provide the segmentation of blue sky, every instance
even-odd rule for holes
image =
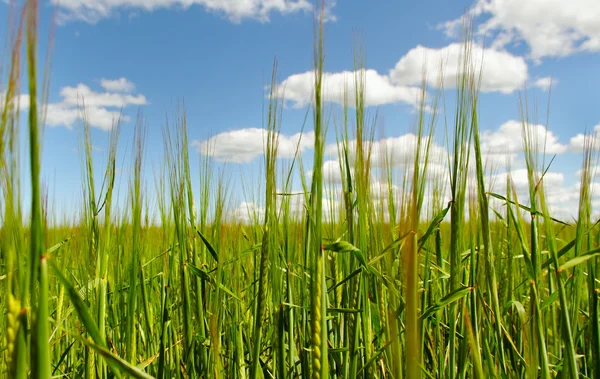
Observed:
[[[310,72],[312,65],[313,16],[311,0],[63,0],[58,6],[52,2],[42,2],[41,55],[46,54],[46,35],[54,9],[59,13],[55,34],[48,122],[44,140],[43,173],[62,210],[73,211],[73,199],[80,198],[81,189],[77,99],[83,97],[88,105],[98,169],[107,155],[107,131],[121,106],[125,117],[122,129],[121,150],[131,146],[133,127],[137,112],[141,108],[148,127],[146,176],[150,191],[153,186],[152,167],[160,164],[163,148],[161,131],[166,115],[173,115],[179,100],[185,100],[192,151],[203,148],[203,141],[213,137],[216,165],[225,161],[233,176],[258,172],[262,147],[260,133],[250,128],[261,128],[266,85],[269,81],[274,58],[278,58],[278,76],[286,88],[282,127],[283,155],[299,131],[310,99]],[[549,79],[553,79],[547,150],[557,154],[548,185],[556,188],[555,209],[565,215],[576,201],[577,174],[581,158],[577,135],[600,125],[598,102],[600,91],[600,2],[593,0],[562,1],[558,0],[500,0],[454,1],[433,0],[418,2],[377,1],[327,1],[325,68],[331,103],[335,104],[344,71],[352,71],[354,35],[360,34],[366,51],[367,100],[378,113],[378,128],[389,140],[384,143],[402,147],[402,136],[410,132],[414,121],[414,100],[426,56],[431,77],[435,77],[440,58],[446,60],[447,85],[451,87],[460,38],[456,25],[466,8],[474,18],[477,42],[485,41],[485,48],[477,47],[484,58],[480,121],[490,158],[502,163],[510,156],[517,177],[522,166],[518,124],[518,90],[526,86],[540,108],[540,123],[544,123]],[[198,153],[192,154],[192,171],[198,173]],[[0,20],[7,17],[8,6],[0,2]],[[307,138],[304,153],[308,164],[312,151]],[[122,170],[127,173],[128,154]],[[539,126],[540,137],[546,130]]]

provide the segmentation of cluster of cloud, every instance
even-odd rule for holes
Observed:
[[[503,166],[511,163],[516,159],[518,155],[524,152],[523,140],[524,124],[519,121],[511,120],[502,124],[498,129],[485,131],[481,132],[481,144],[482,152],[484,152],[493,166]],[[530,148],[539,153],[554,154],[560,154],[569,150],[569,146],[560,143],[558,138],[551,130],[547,130],[544,125],[536,124],[526,124],[527,137],[531,144]]]
[[[220,133],[205,141],[193,140],[192,144],[199,153],[211,156],[217,160],[233,163],[240,163],[249,162],[260,156],[264,153],[268,131],[262,128],[244,128]],[[293,157],[296,153],[296,151],[301,152],[312,147],[314,143],[315,136],[313,131],[303,133],[298,133],[289,136],[284,134],[279,134],[278,143],[278,157],[287,158]]]
[[[26,94],[21,94],[17,96],[16,96],[11,99],[8,104],[12,107],[18,107],[21,109],[25,109],[29,108],[29,104],[30,100],[29,96]],[[6,92],[0,92],[0,109],[2,109],[7,103]]]
[[[355,71],[348,71],[333,73],[324,73],[322,85],[323,89],[323,100],[343,105],[347,103],[350,107],[355,104],[355,94],[357,89],[361,89],[360,83],[364,83],[364,96],[365,104],[369,106],[375,106],[393,103],[402,103],[414,105],[418,103],[421,92],[419,88],[394,84],[389,76],[380,74],[373,69]],[[304,107],[313,101],[315,76],[314,71],[308,71],[303,73],[291,75],[278,85],[280,96],[293,103],[293,107]]]
[[[563,173],[554,171],[543,172],[539,171],[535,173],[535,181],[543,176],[544,189],[550,213],[554,217],[566,222],[573,222],[577,217],[576,213],[578,208],[581,184],[576,181],[567,183]],[[369,198],[374,211],[386,222],[391,219],[388,206],[391,199],[395,201],[397,214],[392,217],[398,219],[401,214],[401,206],[406,199],[410,198],[410,189],[403,190],[401,185],[390,182],[385,178],[378,180],[374,175],[370,181],[370,194]],[[509,178],[520,204],[529,205],[529,180],[527,168],[518,169],[487,175],[485,181],[488,191],[500,194],[505,194],[507,178]],[[451,199],[451,193],[448,185],[439,186],[434,190],[434,183],[429,183],[425,188],[421,214],[424,220],[433,218]],[[324,220],[333,221],[343,216],[343,194],[340,182],[328,182],[326,186],[323,198],[323,214]],[[259,203],[244,201],[227,213],[234,220],[245,223],[263,220],[265,210]],[[301,218],[306,209],[305,204],[306,198],[302,195],[294,196],[290,204],[290,213],[292,217]],[[591,182],[592,206],[595,212],[594,217],[600,216],[598,210],[600,206],[600,182]],[[506,203],[490,196],[490,206],[504,215]],[[476,196],[477,188],[473,178],[470,178],[467,188],[471,195]],[[327,161],[324,167],[329,167],[339,171],[336,161]],[[436,170],[435,164],[428,169]],[[435,196],[433,191],[439,191]],[[490,217],[495,217],[491,211]],[[282,206],[278,201],[277,206]]]
[[[481,152],[491,166],[505,166],[512,163],[518,156],[524,152],[523,139],[524,130],[534,150],[541,154],[561,154],[569,152],[576,153],[583,151],[585,135],[581,132],[570,138],[569,143],[562,143],[556,134],[541,124],[524,124],[520,121],[510,120],[501,124],[498,128],[481,131]],[[264,153],[267,130],[260,128],[245,128],[220,133],[204,141],[195,140],[191,143],[199,153],[206,154],[220,161],[235,163],[244,163],[252,161]],[[383,138],[372,142],[364,143],[364,150],[370,154],[372,167],[383,168],[389,164],[393,167],[408,166],[413,163],[418,142],[418,136],[413,133],[407,133],[399,136]],[[296,152],[302,153],[312,148],[314,144],[314,131],[289,135],[280,132],[279,139],[278,156],[284,158],[293,157]],[[445,146],[434,140],[429,141],[429,137],[421,137],[422,157],[426,146],[429,142],[429,159],[439,165],[447,160],[449,153]],[[340,180],[339,165],[336,160],[338,155],[338,144],[326,144],[324,152],[329,160],[325,162],[323,170],[336,180]],[[356,149],[357,140],[349,140],[349,158],[353,162]],[[600,123],[590,133],[600,135]],[[600,148],[600,138],[594,144]]]
[[[572,222],[577,219],[581,186],[580,180],[565,180],[565,173],[553,171],[544,172],[535,172],[536,181],[543,176],[544,189],[550,213],[554,217],[566,222]],[[490,176],[486,179],[491,191],[502,194],[506,192],[506,182],[508,175],[513,186],[518,199],[521,204],[529,205],[529,182],[527,169],[521,168],[509,172],[504,172]],[[593,180],[590,184],[590,191],[594,218],[600,217],[600,182]],[[498,211],[506,205],[498,200],[494,200],[493,205]],[[597,167],[593,167],[592,172],[595,176],[599,173]]]
[[[577,0],[570,2],[555,0],[532,0],[525,3],[519,0],[478,0],[468,12],[474,19],[487,18],[477,25],[477,37],[493,36],[493,42],[488,46],[474,44],[470,51],[473,67],[481,69],[481,91],[509,94],[525,85],[546,90],[559,82],[548,77],[530,77],[527,63],[524,57],[512,54],[507,48],[523,42],[531,49],[527,57],[538,63],[544,57],[562,57],[581,52],[600,52],[600,25],[596,20],[600,18],[600,2],[593,0]],[[397,103],[414,105],[418,103],[420,93],[418,89],[424,73],[431,88],[443,84],[446,89],[456,87],[457,79],[463,69],[461,61],[465,47],[463,43],[455,42],[443,47],[435,48],[418,45],[407,52],[387,74],[368,69],[361,72],[329,72],[324,74],[323,80],[325,100],[342,104],[344,100],[344,91],[348,93],[350,106],[353,102],[354,77],[362,74],[365,84],[365,103],[373,106]],[[314,92],[314,72],[309,71],[289,76],[280,85],[281,91],[285,91],[285,98],[300,108],[310,103]],[[451,38],[459,39],[464,19],[459,18],[439,25]]]
[[[526,124],[527,137],[531,142],[534,149],[541,153],[552,154],[560,154],[569,152],[574,153],[580,153],[584,151],[584,144],[587,137],[592,139],[592,145],[596,148],[600,148],[600,123],[587,133],[579,133],[569,139],[569,143],[560,143],[558,136],[543,125],[537,124]],[[482,149],[489,154],[506,155],[513,158],[518,154],[523,152],[523,123],[519,121],[511,120],[504,123],[495,131],[484,131],[481,136],[482,144]]]
[[[526,1],[514,0],[478,0],[469,10],[470,16],[476,19],[485,18],[485,20],[477,25],[477,35],[482,36],[493,36],[491,47],[502,48],[524,42],[530,49],[529,57],[537,62],[546,57],[562,57],[581,52],[600,52],[600,25],[597,21],[600,17],[600,3],[596,0],[575,0],[566,2],[561,0],[530,0]],[[457,37],[462,23],[461,18],[447,22],[439,26],[451,37]]]
[[[406,85],[420,85],[422,71],[427,75],[428,81],[431,85],[443,84],[444,88],[456,88],[460,75],[464,70],[463,60],[465,56],[465,48],[469,49],[473,68],[477,70],[481,69],[481,92],[500,92],[506,94],[512,93],[528,80],[528,66],[523,58],[513,55],[506,51],[487,48],[477,45],[467,46],[463,43],[453,43],[441,48],[430,48],[420,45],[410,50],[401,58],[390,72],[390,76],[394,83]]]
[[[585,147],[586,142],[586,138],[592,138],[592,146],[597,147],[595,148],[600,148],[600,123],[594,127],[593,130],[587,133],[589,135],[587,136],[583,133],[579,133],[575,136],[570,139],[569,147],[571,151],[576,152],[583,152]]]
[[[134,94],[135,85],[124,77],[115,80],[101,79],[100,84],[103,90],[99,91],[92,90],[89,86],[81,83],[73,87],[68,86],[60,89],[59,93],[61,98],[59,102],[45,104],[46,117],[45,122],[46,126],[55,127],[62,126],[71,129],[77,121],[85,119],[89,125],[108,132],[120,118],[124,122],[130,121],[130,117],[121,113],[123,109],[133,106],[141,106],[147,104],[147,98],[141,94]],[[23,94],[17,99],[21,110],[28,109],[30,101],[29,95]],[[4,96],[0,94],[0,101]]]
[[[459,77],[464,70],[462,60],[465,50],[465,43],[454,43],[440,48],[430,48],[419,45],[406,53],[386,75],[369,68],[356,71],[328,72],[323,73],[323,96],[325,101],[352,106],[355,101],[355,95],[357,87],[364,89],[364,99],[367,106],[402,103],[416,107],[420,102],[422,94],[420,87],[424,75],[429,88],[438,88],[443,85],[445,89],[456,88]],[[475,44],[470,47],[471,64],[476,74],[481,75],[481,92],[513,93],[526,84],[546,90],[550,87],[551,78],[547,77],[533,79],[529,77],[528,66],[524,58],[499,49],[483,47]],[[312,103],[314,94],[315,75],[313,70],[291,75],[278,84],[280,96],[291,102],[294,107],[303,107]]]
[[[516,161],[525,151],[522,141],[523,125],[520,121],[509,120],[495,129],[482,132],[481,136],[482,152],[487,173],[486,182],[490,190],[500,193],[505,192],[506,180],[509,174],[521,203],[528,204],[528,177],[523,161]],[[365,144],[365,149],[371,151],[372,176],[370,180],[373,199],[381,203],[377,206],[385,207],[390,192],[399,201],[403,191],[396,183],[388,185],[386,175],[381,176],[382,170],[389,163],[399,175],[393,179],[401,181],[404,174],[411,178],[418,139],[415,134],[408,133],[400,136],[385,138]],[[251,128],[222,133],[206,141],[193,143],[200,152],[210,154],[217,160],[240,163],[252,161],[264,153],[264,139],[266,131],[262,129]],[[544,181],[551,211],[559,218],[571,220],[579,198],[578,184],[566,184],[565,173],[554,171],[545,172]],[[328,190],[324,199],[328,219],[336,215],[342,202],[341,187],[343,177],[336,144],[327,144],[325,148],[326,159],[322,167],[323,176]],[[579,134],[571,138],[568,143],[563,143],[553,132],[538,124],[528,124],[526,129],[531,142],[540,153],[555,154],[578,153],[583,149],[584,134]],[[450,151],[444,146],[432,140],[430,150],[427,179],[430,186],[441,181],[446,183],[440,202],[445,203],[450,197],[447,184],[450,176],[448,166]],[[292,157],[297,148],[301,153],[311,149],[314,142],[313,132],[305,134],[280,135],[280,151],[283,157]],[[251,214],[261,218],[264,213],[261,207],[254,202],[247,202],[234,209],[232,215],[237,219],[248,221]],[[349,141],[350,161],[354,160],[356,140]],[[594,199],[600,206],[600,190]],[[301,204],[294,208],[296,212],[302,212],[303,208]],[[429,194],[427,208],[430,208],[433,197]],[[428,137],[422,137],[421,145],[428,142]],[[600,134],[600,124],[593,130]],[[494,206],[499,207],[501,203],[493,202]],[[472,155],[470,166],[475,162]]]
[[[85,116],[87,122],[92,126],[107,131],[112,128],[121,115],[121,109],[131,106],[141,106],[147,104],[146,96],[140,94],[136,95],[131,92],[136,88],[134,84],[124,78],[114,80],[101,79],[101,85],[105,91],[95,91],[85,84],[79,84],[74,87],[65,87],[60,90],[61,102],[48,104],[47,111],[46,124],[50,126],[64,126],[71,129],[75,122]],[[130,121],[130,116],[124,115],[120,118],[124,121]]]
[[[238,203],[238,205],[226,210],[225,214],[228,219],[247,224],[256,222],[261,223],[264,221],[265,209],[263,205],[256,201],[251,201],[245,200]],[[322,198],[323,216],[325,220],[332,220],[337,216],[341,206],[341,192],[337,191],[325,191]],[[303,214],[307,208],[307,198],[302,194],[288,197],[289,214],[292,218],[301,219]],[[278,211],[281,212],[283,204],[282,197],[279,196],[275,205]]]
[[[312,1],[308,0],[96,0],[92,1],[86,0],[50,0],[53,4],[58,5],[60,12],[60,21],[65,22],[71,20],[78,20],[90,23],[94,23],[112,16],[121,11],[127,11],[131,12],[142,11],[149,12],[160,9],[186,9],[192,6],[200,6],[208,12],[220,14],[232,22],[238,23],[245,19],[253,19],[262,22],[268,22],[272,14],[278,13],[282,15],[301,12],[310,12],[313,8]],[[328,2],[327,13],[329,19],[335,18],[330,12],[335,2]]]
[[[397,137],[390,137],[367,143],[364,143],[364,149],[366,153],[370,154],[371,165],[378,168],[384,168],[388,163],[394,167],[407,165],[412,163],[417,153],[417,146],[419,143],[419,137],[411,132]],[[421,137],[420,145],[421,147],[420,155],[424,157],[426,144],[429,144],[429,155],[432,157],[443,157],[447,155],[446,149],[428,137]],[[349,158],[352,162],[355,158],[355,154],[357,145],[357,140],[352,140],[348,142]],[[338,156],[338,150],[337,144],[330,144],[325,147],[325,154],[329,156]]]

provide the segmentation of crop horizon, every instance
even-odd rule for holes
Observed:
[[[413,110],[414,123],[397,150],[378,140],[378,112],[367,104],[366,51],[356,38],[352,73],[347,77],[339,106],[327,106],[325,59],[328,10],[323,1],[315,7],[312,96],[301,131],[292,138],[281,136],[286,95],[275,59],[264,103],[262,156],[258,173],[236,173],[213,158],[209,139],[202,147],[197,172],[192,172],[187,108],[182,101],[161,127],[162,146],[148,146],[148,125],[141,110],[134,123],[131,140],[122,140],[123,119],[114,119],[108,135],[105,161],[99,166],[84,97],[80,110],[81,197],[60,214],[39,168],[43,165],[42,142],[51,73],[50,53],[40,74],[38,1],[26,0],[7,37],[8,65],[2,68],[8,78],[0,106],[0,311],[0,376],[12,378],[397,378],[600,378],[600,322],[598,312],[600,288],[600,226],[592,203],[599,147],[595,134],[584,134],[577,209],[570,220],[553,214],[550,169],[557,155],[546,152],[545,138],[536,126],[550,124],[550,100],[542,123],[537,106],[524,88],[519,97],[519,136],[524,154],[523,182],[513,179],[508,154],[503,162],[483,149],[479,122],[482,62],[469,17],[465,16],[455,89],[446,90],[443,63],[432,93],[425,73],[420,79]],[[27,82],[27,114],[21,114],[20,85]],[[160,161],[147,163],[148,149],[163,149]],[[506,164],[506,174],[498,175],[498,165]],[[335,144],[327,143],[327,135],[335,135]]]

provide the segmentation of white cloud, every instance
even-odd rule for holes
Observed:
[[[545,91],[549,90],[552,87],[557,85],[558,84],[558,80],[550,77],[543,77],[535,80],[533,84],[534,86],[539,88]]]
[[[71,129],[75,123],[83,118],[81,108],[68,104],[60,103],[49,104],[47,108],[46,124],[53,127],[60,126],[64,126]],[[116,110],[110,110],[106,108],[86,106],[85,111],[85,115],[90,126],[98,128],[105,131],[111,130],[117,120],[118,120],[121,113]],[[129,121],[130,119],[127,115],[120,118],[124,121]]]
[[[140,106],[148,103],[144,95],[135,95],[127,93],[114,92],[120,84],[119,91],[128,88],[131,92],[136,86],[124,78],[115,80],[102,80],[102,85],[107,90],[103,92],[96,92],[86,85],[80,83],[74,87],[64,87],[59,91],[62,99],[59,103],[51,103],[47,105],[46,125],[51,126],[64,126],[70,129],[84,115],[90,126],[106,131],[110,130],[121,115],[121,109],[131,106]],[[129,117],[125,115],[121,117],[122,121],[130,121]]]
[[[443,156],[433,160],[431,159],[429,160],[427,166],[427,174],[425,179],[429,182],[448,181],[450,177],[449,169],[447,163],[447,156]],[[411,180],[414,173],[414,165],[409,165],[407,173],[407,178]],[[422,174],[424,167],[424,163],[421,163],[419,169]]]
[[[441,70],[443,70],[443,83],[445,88],[455,88],[458,76],[464,71],[461,60],[464,50],[464,43],[454,43],[441,48],[430,48],[420,45],[408,51],[390,72],[391,81],[398,85],[420,85],[424,69],[426,74],[429,85],[434,86],[438,84]],[[528,77],[528,66],[522,57],[515,56],[505,51],[488,48],[483,48],[474,44],[471,48],[471,61],[475,70],[482,68],[481,85],[481,92],[492,92],[511,93],[525,83]]]
[[[24,109],[29,108],[30,99],[28,94],[21,94],[13,97],[11,102],[13,107],[14,106],[19,106],[20,109]],[[6,101],[6,93],[4,92],[0,92],[0,109],[3,109],[4,106]]]
[[[340,162],[336,160],[328,160],[323,163],[322,172],[323,178],[328,182],[338,184],[342,184],[342,173],[340,169]]]
[[[570,139],[569,150],[575,152],[583,152],[585,147],[586,137],[583,133],[579,133]],[[593,144],[596,148],[600,148],[600,141],[598,138],[598,133],[600,133],[600,123],[593,128],[594,131],[592,136],[587,138],[594,138]]]
[[[511,181],[515,188],[518,194],[526,194],[529,187],[528,172],[526,168],[514,170],[509,173],[506,172],[495,175],[488,179],[493,186],[494,190],[501,193],[505,191],[506,187],[506,179],[508,175],[510,175]],[[561,187],[564,183],[564,174],[559,172],[549,172],[544,175],[543,179],[546,191],[555,189]],[[540,171],[536,173],[538,180],[542,174]]]
[[[220,161],[225,161],[235,163],[240,163],[249,162],[264,153],[267,130],[262,128],[244,128],[220,133],[204,141],[192,140],[192,145],[196,147],[197,151],[201,153],[206,153]],[[299,133],[289,136],[282,134],[279,135],[278,144],[278,157],[288,158],[294,156],[297,148],[301,152],[314,146],[314,132]]]
[[[80,83],[75,87],[65,87],[60,90],[60,94],[63,98],[64,104],[73,105],[81,104],[83,101],[87,107],[113,107],[118,108],[130,105],[143,105],[147,103],[147,101],[144,95],[135,95],[123,93],[107,91],[105,92],[96,92],[92,90],[86,85]]]
[[[227,216],[231,219],[235,221],[248,224],[255,221],[259,223],[264,222],[265,210],[264,205],[258,202],[252,201],[241,201],[239,205],[227,211]],[[325,190],[322,199],[322,216],[325,221],[330,221],[337,217],[341,208],[341,193],[338,191],[331,191]],[[289,202],[289,215],[293,218],[299,219],[306,211],[306,197],[300,195],[288,198]],[[280,212],[283,206],[282,197],[277,197],[275,206]]]
[[[246,224],[254,223],[254,221],[259,222],[263,222],[265,213],[265,209],[252,201],[242,201],[238,206],[229,211],[229,216],[234,220]]]
[[[286,14],[311,11],[313,6],[310,0],[93,0],[51,0],[52,3],[60,7],[60,19],[63,23],[68,20],[79,20],[90,23],[95,23],[102,19],[108,18],[121,11],[134,11],[139,10],[149,12],[160,9],[176,8],[185,10],[194,5],[200,6],[207,11],[222,15],[233,22],[239,22],[244,19],[253,19],[263,22],[269,21],[270,16],[275,13]],[[334,18],[331,14],[331,8],[335,4],[331,2],[327,7],[327,16],[329,20]]]
[[[372,166],[381,168],[386,167],[386,160],[389,159],[390,164],[394,167],[405,166],[414,163],[418,138],[416,134],[409,133],[396,137],[383,138],[372,143],[364,143],[366,155],[370,150]],[[448,153],[446,149],[442,146],[432,141],[429,152],[431,159],[441,159],[444,163]],[[336,144],[330,144],[325,147],[325,155],[337,157],[338,151]],[[348,147],[350,160],[353,160],[356,149],[357,140],[351,140]],[[425,146],[429,137],[421,137],[422,155],[423,158]]]
[[[504,123],[496,131],[483,131],[481,134],[481,145],[482,153],[490,155],[496,155],[513,157],[520,153],[524,152],[523,139],[523,124],[519,121],[510,120]],[[534,124],[527,125],[528,135],[532,138],[539,153],[558,154],[565,152],[569,146],[560,143],[557,136],[551,131],[547,130],[544,125]]]
[[[346,93],[349,106],[353,106],[355,101],[356,82],[364,80],[365,88],[365,105],[370,106],[397,103],[403,103],[417,106],[422,96],[421,85],[424,72],[429,86],[437,86],[439,75],[443,73],[443,88],[455,88],[459,76],[463,70],[461,59],[464,49],[464,43],[454,43],[441,48],[430,48],[419,45],[406,53],[390,71],[389,75],[381,74],[373,69],[357,71],[327,72],[323,74],[323,97],[325,101],[343,104]],[[512,93],[528,81],[528,67],[525,59],[503,50],[488,48],[473,45],[470,52],[472,66],[478,73],[481,67],[481,92],[491,92]],[[279,86],[279,95],[292,102],[294,107],[303,107],[313,102],[315,74],[313,70],[288,76]],[[547,77],[535,81],[535,86],[546,86]]]
[[[146,96],[127,93],[115,92],[119,84],[122,91],[126,88],[131,92],[136,86],[125,78],[114,80],[102,79],[102,85],[107,90],[103,92],[96,92],[86,85],[81,83],[73,87],[62,87],[59,93],[63,100],[55,103],[46,104],[46,125],[53,127],[62,126],[71,129],[76,122],[82,119],[84,113],[89,125],[105,131],[110,130],[119,118],[125,122],[131,120],[128,116],[120,114],[122,109],[132,106],[139,106],[147,104]],[[23,93],[19,98],[20,108],[25,109],[29,107],[29,95]],[[5,96],[0,93],[0,101]]]
[[[135,84],[122,76],[121,78],[113,80],[105,79],[101,79],[101,85],[106,91],[119,92],[131,92],[135,90]]]
[[[324,101],[344,104],[344,93],[347,92],[349,106],[354,106],[355,83],[364,79],[365,89],[365,103],[369,106],[375,106],[393,103],[404,103],[414,105],[418,102],[421,93],[420,88],[393,84],[388,76],[379,74],[376,70],[370,69],[356,72],[348,71],[333,73],[323,73],[323,85]],[[286,99],[292,101],[295,107],[302,107],[311,103],[313,98],[315,77],[314,70],[302,73],[291,75],[282,82],[279,86],[280,95]]]
[[[124,78],[114,80],[102,79],[101,84],[107,91],[101,92],[96,92],[86,85],[81,83],[74,87],[64,87],[59,91],[62,101],[46,104],[46,125],[53,127],[63,126],[70,130],[76,122],[82,119],[84,104],[86,119],[90,126],[106,131],[110,130],[119,118],[125,122],[131,119],[127,116],[121,114],[121,109],[131,106],[138,106],[147,104],[146,96],[142,95],[134,95],[130,93],[122,93],[114,91],[133,91],[136,85]],[[18,99],[21,110],[29,108],[29,94],[21,94]],[[0,93],[1,108],[4,104],[4,94]]]
[[[600,2],[596,0],[574,0],[570,1],[558,0],[478,0],[469,12],[472,17],[483,17],[487,19],[479,25],[477,31],[479,35],[493,36],[494,40],[493,45],[499,47],[524,41],[529,48],[531,58],[537,61],[545,57],[559,57],[566,56],[579,52],[600,52]],[[441,26],[446,29],[447,34],[455,36],[457,30],[461,23],[459,19],[450,21]]]
[[[583,169],[580,169],[576,171],[575,174],[578,178],[581,178],[583,174]],[[595,165],[591,167],[591,172],[593,176],[597,171],[598,173],[598,166],[595,166]]]
[[[551,216],[566,222],[570,222],[577,217],[579,196],[579,183],[569,184],[565,184],[565,174],[561,172],[554,172],[550,171],[545,173],[543,180],[544,190],[545,196],[549,210]],[[493,192],[504,195],[506,190],[506,179],[509,174],[516,193],[518,202],[526,206],[530,204],[529,183],[527,168],[522,169],[514,170],[509,173],[505,172],[488,177],[487,182]],[[490,202],[491,206],[502,212],[501,209],[505,207],[505,202],[494,198],[490,198]],[[539,171],[535,173],[535,180],[539,180],[543,173]]]

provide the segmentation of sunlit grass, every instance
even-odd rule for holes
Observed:
[[[208,153],[201,157],[198,174],[191,171],[186,109],[183,103],[163,127],[164,159],[151,178],[144,177],[147,123],[141,112],[136,120],[127,195],[123,205],[116,200],[116,159],[122,125],[117,119],[111,132],[106,166],[99,176],[94,170],[90,128],[83,108],[81,136],[82,202],[76,225],[48,225],[47,202],[41,180],[44,91],[37,91],[37,2],[28,1],[6,49],[10,55],[0,129],[1,212],[0,241],[1,376],[12,378],[149,378],[507,378],[600,378],[600,329],[598,317],[600,234],[592,213],[592,186],[599,150],[593,135],[586,136],[576,222],[568,223],[552,217],[543,178],[553,159],[546,159],[529,127],[533,117],[525,93],[521,98],[522,137],[529,183],[526,199],[520,199],[509,174],[502,193],[492,192],[480,139],[478,67],[473,66],[471,31],[466,27],[454,106],[448,106],[440,75],[436,93],[430,93],[424,76],[415,115],[413,156],[399,168],[394,165],[391,151],[373,152],[376,117],[366,105],[366,55],[357,41],[353,77],[349,78],[343,106],[331,109],[324,100],[325,47],[323,13],[317,13],[314,43],[314,99],[303,130],[315,130],[313,157],[296,155],[288,161],[277,157],[283,112],[275,64],[265,116],[264,166],[256,199],[263,209],[253,210],[245,222],[230,215],[234,189],[228,170],[217,170]],[[27,131],[30,173],[20,172],[19,131],[22,127],[18,104],[22,45],[26,53],[29,111],[22,129]],[[336,135],[341,183],[333,185],[323,171],[327,133]],[[448,157],[433,156],[432,147],[439,133],[446,133]],[[21,182],[31,176],[32,205],[21,204]],[[432,172],[431,162],[446,164],[448,175]],[[193,193],[194,177],[200,177],[200,193]],[[156,204],[151,206],[148,194],[155,193]],[[244,196],[255,196],[246,183]],[[150,220],[152,206],[159,220]]]

